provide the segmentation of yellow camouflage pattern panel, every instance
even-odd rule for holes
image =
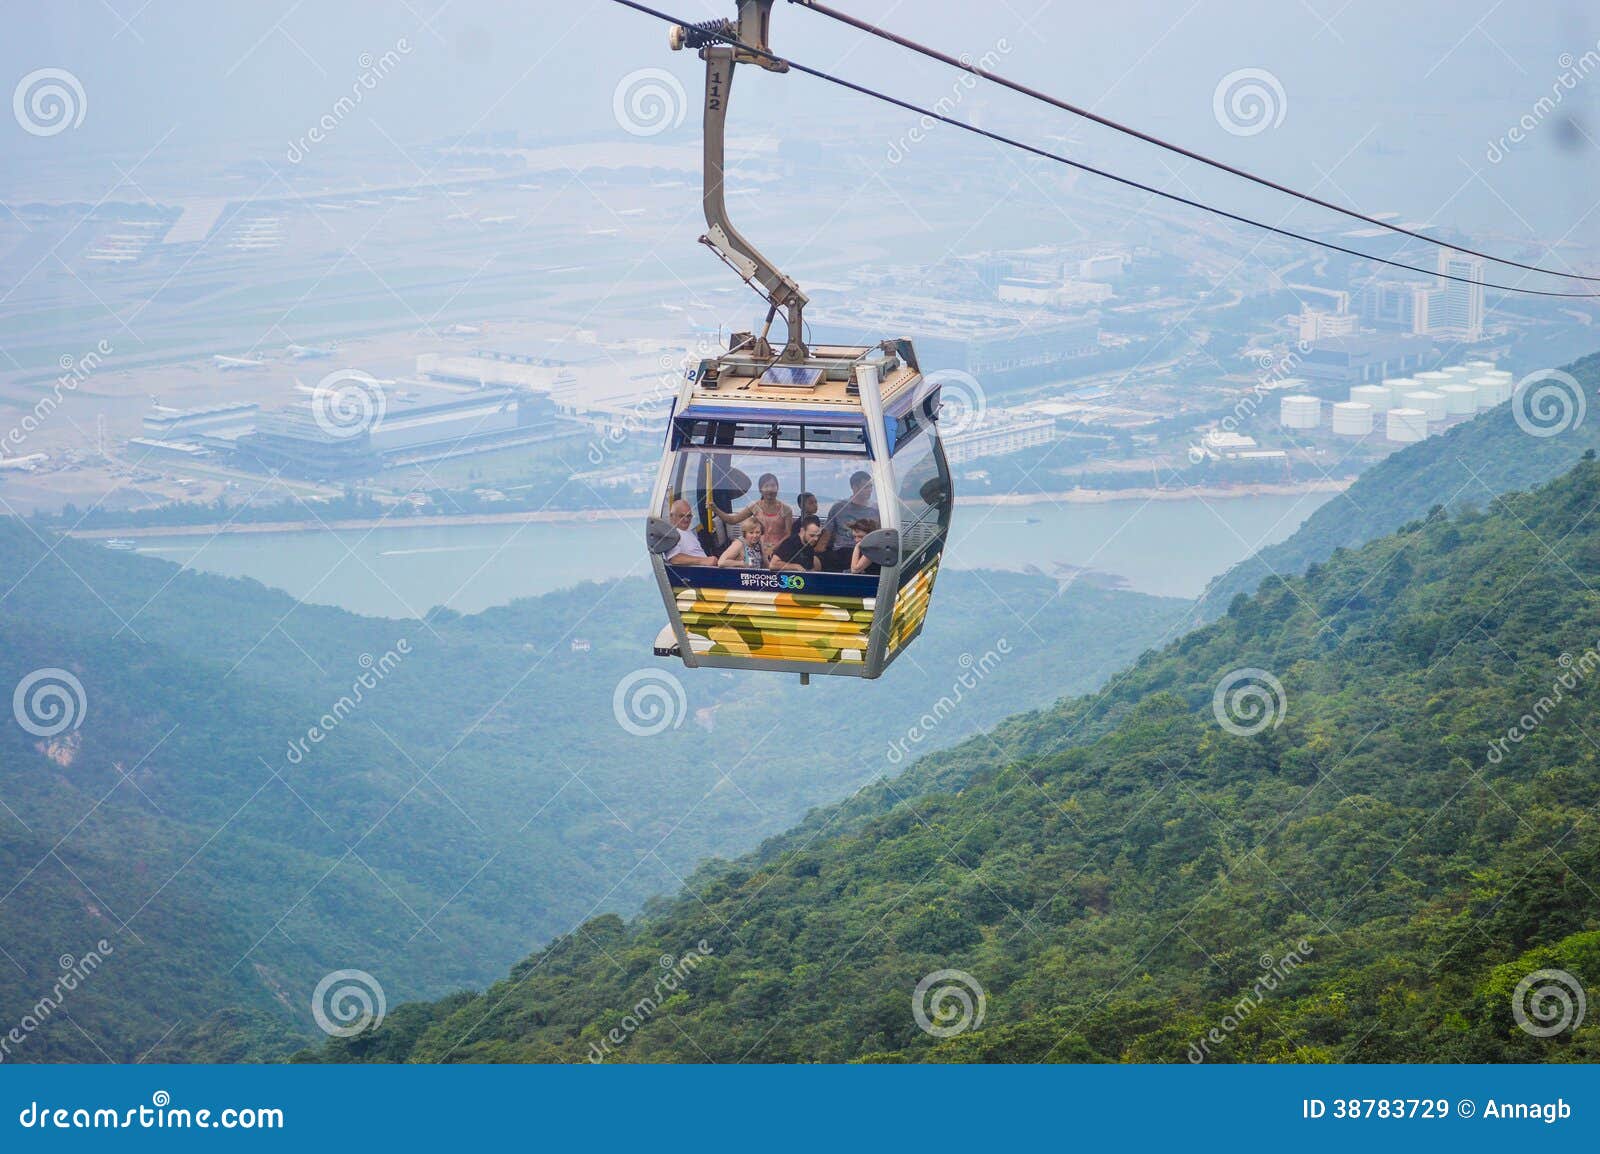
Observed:
[[[876,599],[798,594],[772,591],[683,588],[676,592],[676,604],[692,650],[697,654],[824,663],[864,664]]]
[[[896,595],[886,652],[892,657],[914,635],[923,622],[929,605],[940,560],[940,556],[935,556],[899,589]]]

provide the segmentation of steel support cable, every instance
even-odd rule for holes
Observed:
[[[795,71],[950,126],[1157,197],[1283,237],[1378,264],[1447,281],[1474,285],[1500,292],[1561,299],[1600,299],[1600,292],[1564,292],[1497,283],[1434,270],[1379,256],[1251,218],[1102,169],[1011,137],[961,121],[897,97],[813,67],[741,43],[734,36],[718,32],[709,34],[715,39],[740,47],[744,52],[781,64]],[[618,4],[676,26],[692,23],[633,0],[612,0]],[[1446,244],[1451,251],[1466,251]]]

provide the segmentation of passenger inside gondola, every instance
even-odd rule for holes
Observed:
[[[861,543],[866,537],[880,528],[880,523],[874,518],[862,518],[851,522],[848,526],[854,536],[854,543],[849,571],[855,574],[874,576],[880,574],[881,566],[871,561],[862,551]]]
[[[862,456],[834,449],[834,439],[819,439],[816,453],[746,452],[735,445],[682,455],[665,516],[679,535],[666,561],[677,566],[697,565],[739,570],[806,571],[875,577],[880,569],[857,555],[856,521],[882,525],[875,484]],[[697,435],[728,440],[721,429]],[[738,435],[754,439],[759,433],[741,428]],[[785,433],[770,436],[781,447]],[[793,506],[779,496],[786,491],[792,496]]]
[[[773,552],[769,566],[776,571],[816,571],[822,568],[818,547],[822,532],[821,521],[813,515],[803,518],[797,530]]]
[[[693,526],[693,509],[686,500],[678,499],[672,502],[669,514],[670,522],[680,535],[677,546],[666,555],[668,563],[676,565],[690,565],[711,566],[718,563],[706,553]]]
[[[719,557],[717,563],[720,567],[760,569],[766,568],[771,554],[764,543],[762,523],[752,517],[743,523],[741,537],[732,541]]]
[[[761,475],[758,481],[759,498],[738,512],[728,512],[718,508],[717,513],[722,522],[729,526],[740,525],[753,519],[762,527],[762,541],[769,551],[775,549],[791,536],[794,526],[794,514],[787,504],[779,500],[780,480],[775,474],[769,472]]]
[[[876,504],[872,503],[873,488],[871,474],[860,469],[850,476],[851,495],[833,504],[824,523],[823,548],[826,557],[824,567],[838,571],[850,571],[856,539],[849,528],[851,522],[864,519],[881,522],[880,512]]]

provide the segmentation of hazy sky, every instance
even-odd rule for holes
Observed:
[[[1526,235],[1600,230],[1600,214],[1584,221],[1600,171],[1600,66],[1576,81],[1554,112],[1536,113],[1536,102],[1557,89],[1564,53],[1582,71],[1585,51],[1600,52],[1600,8],[1585,0],[1550,2],[1339,0],[1127,0],[1106,4],[1005,0],[979,5],[953,0],[834,0],[852,11],[974,58],[998,49],[1003,70],[1077,101],[1290,181],[1310,184],[1371,210]],[[579,2],[265,0],[241,6],[186,0],[91,0],[40,7],[7,0],[13,14],[0,48],[0,73],[7,91],[38,68],[65,68],[82,83],[86,107],[82,125],[54,136],[34,136],[0,119],[0,189],[34,166],[65,166],[90,200],[103,194],[112,153],[123,166],[154,148],[144,171],[158,171],[164,159],[257,156],[272,164],[357,82],[363,53],[378,57],[405,41],[403,58],[338,129],[339,147],[391,149],[473,131],[516,129],[545,140],[601,137],[627,149],[636,139],[617,129],[611,103],[621,77],[640,68],[666,68],[697,98],[699,61],[666,51],[664,25],[603,0]],[[929,103],[951,91],[952,75],[785,2],[773,19],[778,50]],[[864,150],[881,154],[885,115],[803,76],[742,78],[735,118],[742,131],[782,131],[787,116],[847,129],[868,117],[876,128]],[[1255,135],[1230,134],[1213,111],[1220,79],[1242,69],[1264,70],[1282,87],[1282,121]],[[1016,97],[1002,93],[967,101],[992,124],[1071,133],[1092,148],[1107,140],[1103,130],[1033,113]],[[1492,164],[1485,154],[1525,114],[1538,118],[1526,141]],[[732,12],[731,2],[660,0],[669,10],[696,18]],[[1166,177],[1168,170],[1148,150],[1127,154],[1138,175]],[[693,114],[662,139],[693,143],[699,127]],[[1192,175],[1197,187],[1237,189]]]

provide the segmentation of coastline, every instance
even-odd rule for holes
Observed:
[[[524,511],[456,515],[430,514],[377,518],[223,523],[83,529],[69,530],[63,535],[88,540],[135,536],[157,538],[243,534],[282,534],[333,531],[355,531],[529,523],[562,523],[643,518],[645,510],[627,509]],[[1160,489],[1152,487],[1110,490],[1078,489],[1053,493],[1026,493],[958,498],[957,505],[982,506],[1023,506],[1039,504],[1095,504],[1129,501],[1223,500],[1248,497],[1343,492],[1352,480],[1321,480],[1317,481]]]

